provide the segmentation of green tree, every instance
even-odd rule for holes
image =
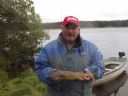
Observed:
[[[5,70],[11,69],[15,71],[16,68],[17,70],[17,66],[21,67],[20,65],[21,61],[30,60],[32,63],[34,53],[36,53],[38,49],[37,46],[42,43],[42,41],[48,39],[48,36],[43,30],[40,17],[39,16],[35,14],[34,8],[32,0],[1,0],[0,3],[0,66],[2,66],[1,68]]]

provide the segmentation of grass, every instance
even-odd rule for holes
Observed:
[[[4,85],[2,85],[2,82],[0,82],[1,83],[0,86],[0,96],[47,96],[47,86],[43,83],[38,80],[38,78],[35,73],[31,73],[31,75],[29,74],[28,76],[28,72],[26,75],[25,72],[22,76],[8,81],[6,81],[6,84],[4,81]],[[2,78],[0,78],[0,81],[3,81]]]

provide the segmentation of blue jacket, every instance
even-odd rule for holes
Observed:
[[[61,96],[63,92],[63,96],[75,96],[77,95],[73,95],[73,94],[75,91],[75,90],[79,89],[79,90],[82,94],[91,94],[92,82],[91,80],[89,81],[65,81],[57,82],[53,80],[49,77],[49,73],[54,70],[56,69],[71,70],[78,71],[85,69],[83,68],[88,68],[89,71],[94,73],[96,74],[95,78],[97,79],[102,78],[103,75],[105,70],[104,71],[103,56],[101,53],[95,45],[88,41],[83,39],[79,36],[78,37],[74,46],[72,50],[68,51],[62,35],[59,35],[59,36],[56,40],[52,41],[49,43],[44,47],[43,47],[41,51],[35,60],[35,69],[38,75],[40,80],[45,83],[49,85],[48,88],[50,93],[55,95],[49,95],[50,96]],[[70,90],[71,94],[66,95],[66,88],[68,92]],[[80,90],[81,89],[84,90],[85,87],[85,91],[85,92]],[[82,95],[85,96],[91,96],[89,95]],[[82,96],[78,94],[77,96],[79,96]],[[82,85],[83,86],[78,86],[78,85]],[[87,88],[86,88],[87,86],[88,84],[88,88]],[[75,86],[76,87],[78,88],[75,89]],[[72,92],[71,90],[69,89],[72,89]],[[53,91],[57,90],[56,91],[56,92]],[[57,86],[55,87],[52,86]],[[86,90],[88,89],[88,91]],[[69,87],[66,87],[67,86]],[[74,91],[73,90],[74,88]]]

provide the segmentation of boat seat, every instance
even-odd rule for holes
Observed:
[[[113,69],[118,68],[119,64],[114,64],[113,63],[105,65],[105,68],[108,69]]]

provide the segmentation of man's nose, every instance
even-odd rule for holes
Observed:
[[[68,33],[73,33],[75,31],[72,29],[67,30],[70,32]]]

